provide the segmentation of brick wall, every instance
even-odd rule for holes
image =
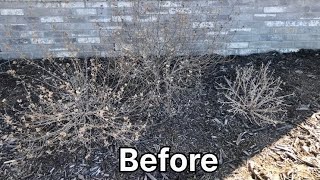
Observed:
[[[188,15],[188,28],[195,31],[203,30],[206,41],[218,41],[219,46],[208,48],[210,52],[224,54],[246,54],[263,52],[274,50],[285,52],[296,51],[301,48],[309,48],[316,49],[320,48],[320,2],[316,0],[206,0],[163,1],[159,2],[155,0],[135,1],[95,0],[41,0],[0,0],[0,59],[6,59],[23,57],[34,58],[39,58],[50,55],[57,57],[70,56],[90,56],[94,55],[105,56],[111,56],[119,53],[121,50],[114,38],[117,35],[113,32],[126,28],[130,29],[130,26],[122,27],[119,22],[126,22],[130,24],[138,22],[148,27],[148,23],[156,23],[159,17],[167,18],[179,14]],[[199,51],[204,48],[203,39],[198,42],[193,41],[191,46]],[[138,7],[139,18],[134,17],[132,11]],[[217,25],[224,27],[217,31]],[[222,36],[225,38],[215,39],[216,36]]]

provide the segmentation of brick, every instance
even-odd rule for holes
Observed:
[[[264,7],[264,13],[279,13],[286,12],[286,7],[281,7],[275,6],[273,7]]]
[[[249,44],[249,48],[253,48],[264,49],[268,49],[272,48],[272,42],[260,41],[256,41],[258,42],[250,42]]]
[[[20,43],[13,43],[15,44],[10,44],[8,48],[6,47],[1,48],[6,52],[9,52],[13,53],[15,51],[19,53],[21,52],[28,51],[30,52],[39,50],[39,47],[35,47],[34,45],[27,43],[23,44],[23,43],[18,44]]]
[[[0,9],[4,9],[15,8],[25,8],[25,3],[14,1],[10,0],[12,1],[8,1],[2,0],[1,3],[1,7]],[[34,3],[31,2],[27,2],[31,5]]]
[[[183,7],[199,7],[208,6],[209,4],[209,2],[207,1],[199,0],[197,1],[183,1],[182,4]]]
[[[55,40],[51,38],[31,38],[31,43],[34,44],[54,44],[55,42]]]
[[[230,32],[250,32],[253,30],[250,28],[232,28],[231,27]]]
[[[11,30],[18,31],[24,31],[28,29],[28,26],[25,24],[12,24],[10,25],[11,29]]]
[[[253,19],[253,15],[251,14],[244,13],[242,14],[236,15],[232,15],[231,18],[233,21],[252,21]]]
[[[41,8],[59,8],[61,5],[59,3],[55,2],[39,2],[35,4],[34,7]]]
[[[248,41],[246,42],[255,41],[259,40],[259,36],[247,35],[237,35],[236,33],[236,35],[232,37],[232,42],[241,42]]]
[[[30,39],[26,38],[21,38],[17,39],[9,39],[8,43],[11,44],[30,44],[31,43]]]
[[[250,45],[249,44],[248,42],[236,42],[234,43],[230,43],[228,44],[228,48],[232,48],[237,49],[242,48],[246,48]]]
[[[261,41],[281,41],[285,40],[285,37],[283,35],[275,34],[269,34],[265,35],[260,35],[258,41],[260,40]]]
[[[86,5],[86,7],[103,8],[108,7],[110,7],[110,3],[108,2],[87,2]]]
[[[169,10],[169,14],[191,14],[192,12],[191,8],[170,8]]]
[[[121,21],[127,22],[131,22],[133,20],[132,16],[112,16],[112,21],[115,22],[123,22]]]
[[[90,17],[89,20],[89,22],[111,22],[111,18],[99,17]]]
[[[278,48],[278,49],[281,48],[295,48],[294,43],[293,41],[258,41],[256,42],[250,42],[249,44],[249,48],[267,49],[273,48],[275,49]]]
[[[62,2],[61,5],[62,8],[72,8],[85,7],[84,2]]]
[[[33,31],[28,31],[26,32],[19,32],[21,38],[32,38],[43,37],[44,35],[44,33],[43,32]]]
[[[283,27],[281,26],[290,27],[301,27],[306,26],[311,27],[320,26],[320,20],[299,20],[295,21],[265,21],[265,25],[271,27]]]
[[[237,49],[236,52],[236,54],[241,55],[247,55],[255,53],[259,52],[258,51],[257,49]]]
[[[20,21],[22,22],[25,21],[28,23],[36,23],[40,22],[40,17],[24,17],[18,16],[20,17],[17,16],[15,17],[22,18],[24,19]]]
[[[313,17],[302,17],[299,19],[304,20],[320,20],[320,15],[319,17],[317,16]]]
[[[158,20],[158,18],[153,16],[149,17],[139,18],[139,22],[154,22]]]
[[[102,45],[100,44],[98,44],[90,45],[92,49],[92,50],[97,51],[98,51],[113,50],[114,48],[114,44],[112,43],[113,44],[107,43],[106,43]],[[87,47],[86,49],[88,49]]]
[[[276,48],[295,48],[294,45],[294,41],[270,41],[271,43],[271,47]]]
[[[71,9],[63,8],[53,8],[55,9],[47,8],[28,8],[26,9],[25,10],[25,15],[28,16],[36,17],[49,16],[62,16],[67,17],[65,16],[70,16],[72,15],[72,11]]]
[[[78,43],[100,43],[100,38],[98,37],[88,37],[84,38],[77,38]]]
[[[118,1],[120,2],[115,2],[111,3],[111,7],[129,7],[127,8],[132,7],[133,7],[133,2],[126,2]]]
[[[285,20],[288,18],[283,18],[281,17],[287,15],[287,13],[277,14],[269,14],[263,13],[261,14],[254,14],[253,16],[253,20],[256,21],[261,21],[266,20],[264,21],[280,20]]]
[[[179,2],[165,1],[160,1],[160,7],[181,7],[182,6],[182,2],[178,1]]]
[[[198,14],[207,14],[224,15],[229,15],[235,12],[234,11],[232,8],[226,7],[219,7],[213,8],[209,6],[210,7],[193,7],[193,13]]]
[[[300,49],[298,48],[282,48],[278,50],[282,53],[298,52]]]
[[[286,40],[291,41],[307,41],[320,40],[320,35],[316,34],[288,34],[284,35]]]
[[[108,26],[104,28],[107,30],[119,30],[123,28],[120,26]]]
[[[97,13],[96,9],[76,9],[76,14],[79,15],[96,15]]]
[[[112,8],[102,8],[104,9],[98,8],[97,11],[97,15],[99,16],[108,17],[109,18],[110,16],[110,19],[113,14],[113,12]]]
[[[24,10],[22,9],[0,9],[0,15],[24,15]]]
[[[49,38],[53,37],[57,38],[62,37],[67,37],[68,35],[66,32],[62,31],[47,31],[49,32],[44,32],[43,35],[45,37],[51,37]]]
[[[69,17],[65,17],[65,22],[72,23],[87,23],[88,20],[87,19],[85,16],[67,16]]]
[[[295,41],[294,43],[294,47],[297,48],[301,48],[308,49],[306,48],[311,49],[311,48],[314,49],[319,49],[320,47],[320,42],[318,41]]]
[[[97,25],[92,23],[61,23],[59,24],[55,24],[56,29],[61,30],[73,30],[71,31],[76,30],[92,30],[97,29]]]
[[[234,9],[229,7],[226,8],[229,9],[230,12],[234,12],[247,13],[263,13],[264,8],[263,7],[249,6],[236,6]]]
[[[58,37],[60,38],[55,38],[54,40],[56,45],[57,44],[73,44],[77,42],[77,39],[76,38],[64,37]]]
[[[61,48],[49,48],[49,51],[68,51],[68,49],[67,48],[63,48],[59,47]]]
[[[294,27],[297,26],[312,26],[310,27],[315,26],[320,26],[320,20],[310,20],[306,21],[286,21],[286,26]]]
[[[194,22],[192,25],[193,28],[211,28],[216,27],[217,23],[216,25],[216,22]]]
[[[99,36],[100,34],[104,34],[98,30],[76,30],[78,31],[73,31],[69,33],[71,37],[88,37]]]
[[[254,14],[254,17],[276,17],[276,14]]]
[[[0,52],[0,61],[1,59],[8,60],[21,58],[22,54],[21,56],[21,53],[7,52]]]
[[[156,15],[161,14],[162,15],[169,14],[169,12],[166,8],[166,10],[162,9],[160,10],[152,11],[148,11],[144,14],[151,15]]]
[[[238,4],[241,5],[252,5],[250,4],[255,3],[255,0],[238,0]]]
[[[57,52],[52,52],[52,54],[56,57],[77,57],[78,52],[72,51],[55,51]]]
[[[34,6],[38,8],[84,8],[85,6],[84,2],[37,2]]]
[[[40,21],[43,23],[58,22],[64,22],[63,19],[63,17],[57,16],[48,16],[46,17],[41,17]]]
[[[118,57],[124,54],[121,54],[121,52],[112,50],[109,51],[103,51],[99,54],[103,57]]]
[[[286,22],[284,21],[265,21],[265,25],[269,27],[278,27],[285,26]]]
[[[226,31],[209,31],[211,32],[207,32],[207,35],[211,36],[222,35],[226,35],[229,33]]]

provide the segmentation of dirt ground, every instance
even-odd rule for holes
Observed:
[[[89,159],[85,160],[86,153],[81,150],[74,153],[67,153],[63,152],[28,162],[23,169],[19,169],[9,161],[14,159],[11,150],[13,148],[0,142],[0,179],[147,179],[155,180],[162,179],[201,179],[205,180],[210,179],[320,179],[320,117],[316,114],[320,109],[320,51],[308,50],[302,50],[295,53],[282,54],[275,52],[245,56],[228,57],[229,61],[208,69],[208,76],[203,78],[204,87],[188,94],[191,103],[185,102],[176,115],[170,118],[159,115],[140,139],[134,146],[139,150],[139,154],[146,152],[157,152],[162,146],[170,146],[173,152],[187,153],[192,152],[211,152],[217,154],[219,158],[219,169],[214,173],[208,174],[200,170],[195,173],[178,173],[170,172],[164,173],[154,172],[149,174],[139,171],[132,173],[118,173],[118,149],[114,146],[97,148]],[[282,94],[293,94],[285,100],[291,106],[287,106],[287,113],[282,115],[283,123],[275,126],[260,127],[250,123],[242,117],[232,116],[218,101],[222,96],[216,88],[216,83],[223,83],[223,76],[233,79],[235,72],[235,67],[253,65],[258,69],[262,63],[271,62],[270,69],[274,71],[274,77],[280,77],[284,81]],[[13,79],[4,74],[0,74],[0,100],[5,98],[9,101],[15,102],[23,91],[17,88]],[[7,130],[0,118],[0,134]],[[0,68],[5,69],[5,63]],[[0,101],[0,111],[2,106]]]

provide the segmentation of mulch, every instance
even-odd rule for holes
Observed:
[[[208,75],[203,78],[203,87],[192,91],[185,95],[188,99],[178,110],[176,116],[168,117],[160,114],[154,120],[153,124],[134,145],[141,154],[145,152],[157,152],[161,146],[171,146],[172,153],[177,152],[187,153],[192,152],[211,152],[218,155],[220,164],[219,169],[214,173],[208,174],[200,170],[196,173],[177,173],[170,171],[165,173],[155,172],[147,174],[139,170],[133,173],[118,173],[118,150],[115,146],[107,147],[97,147],[93,154],[88,160],[84,158],[86,154],[84,150],[80,150],[75,153],[62,152],[48,157],[33,160],[24,165],[24,170],[15,168],[14,158],[10,153],[10,149],[0,141],[0,179],[22,179],[15,174],[17,171],[24,172],[20,175],[27,179],[144,179],[224,179],[320,179],[320,125],[319,114],[315,114],[320,110],[320,51],[314,50],[300,50],[299,52],[282,54],[277,52],[272,52],[242,56],[234,56],[226,57],[229,61],[207,69]],[[216,88],[216,83],[223,83],[223,77],[233,78],[236,66],[244,66],[253,65],[258,69],[262,63],[271,62],[270,69],[274,71],[274,76],[279,77],[284,81],[281,94],[293,94],[285,101],[288,105],[286,114],[282,114],[283,123],[278,125],[271,125],[263,127],[251,123],[242,117],[234,116],[227,111],[227,107],[221,105],[218,101],[222,96]],[[1,100],[5,98],[9,101],[15,102],[23,91],[16,86],[15,81],[6,75],[0,73],[0,111],[2,107]],[[0,137],[6,128],[0,119]],[[0,69],[6,70],[7,65],[3,64]]]

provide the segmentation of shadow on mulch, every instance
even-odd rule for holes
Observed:
[[[299,52],[282,54],[275,52],[242,56],[227,57],[232,61],[220,64],[207,70],[209,75],[203,78],[204,87],[187,95],[193,100],[184,103],[175,116],[170,118],[164,116],[154,119],[154,125],[149,128],[135,146],[139,150],[139,154],[150,152],[156,153],[162,146],[171,146],[171,153],[178,152],[182,153],[197,152],[211,152],[218,155],[220,163],[219,169],[215,173],[207,174],[200,170],[195,173],[175,173],[171,171],[165,173],[153,172],[148,175],[157,179],[210,179],[226,177],[252,157],[282,137],[312,114],[320,109],[320,55],[320,51],[310,50],[300,50]],[[227,107],[223,107],[217,102],[221,96],[215,88],[217,82],[222,82],[224,76],[231,78],[235,75],[235,67],[253,64],[256,68],[271,61],[270,70],[274,70],[274,77],[280,77],[284,81],[282,94],[294,94],[285,101],[289,105],[287,114],[283,115],[285,123],[273,126],[260,127],[250,123],[241,117],[234,117],[227,111]],[[54,158],[41,160],[42,167],[36,170],[39,177],[43,178],[47,177],[52,179],[69,178],[125,179],[142,179],[147,175],[141,171],[131,173],[118,173],[117,149],[106,149],[102,148],[91,158],[90,162],[83,161],[84,153],[78,152],[68,157],[64,155],[61,161]],[[0,73],[0,99],[19,97],[20,92],[6,75]],[[32,179],[37,177],[32,175],[26,178]]]

